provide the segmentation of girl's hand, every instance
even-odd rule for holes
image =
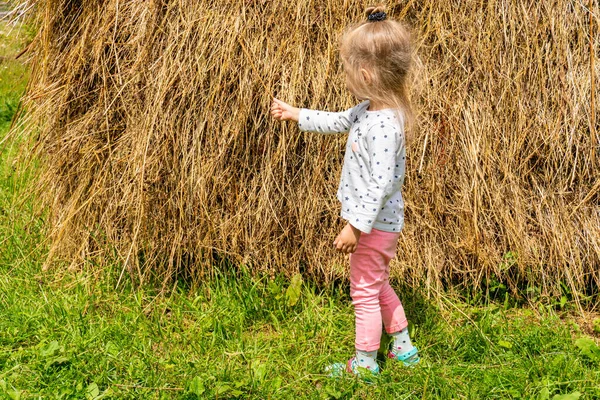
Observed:
[[[274,98],[271,108],[271,115],[277,120],[281,121],[290,120],[298,122],[300,109],[292,106],[278,99]]]
[[[355,252],[361,233],[361,231],[354,227],[348,222],[341,232],[334,241],[334,245],[338,251],[347,254]]]

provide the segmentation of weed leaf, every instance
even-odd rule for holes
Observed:
[[[549,400],[550,398],[550,393],[548,388],[546,387],[544,387],[539,393],[537,399],[540,400]]]
[[[11,390],[7,390],[7,385],[5,381],[4,380],[0,380],[0,389],[2,389],[2,392],[0,392],[0,396],[3,393],[9,396],[7,397],[13,400],[19,400],[21,397],[21,391],[15,389]]]
[[[112,342],[109,341],[105,346],[105,349],[108,355],[115,357],[118,356],[119,352],[119,348]]]
[[[290,284],[286,292],[286,297],[288,306],[292,307],[297,303],[300,297],[302,284],[303,282],[301,274],[295,274],[292,279]]]
[[[11,390],[6,392],[11,400],[20,400],[21,396],[21,392],[17,390]]]
[[[578,400],[581,395],[581,393],[577,391],[572,393],[563,395],[556,395],[552,397],[552,400]]]
[[[200,396],[205,392],[205,388],[200,377],[196,376],[197,377],[193,378],[189,385],[189,391],[194,394],[198,396]]]
[[[593,331],[596,333],[600,333],[600,318],[597,318],[593,320]]]
[[[219,395],[223,395],[229,393],[232,389],[229,385],[225,384],[218,384],[215,390],[215,394],[221,396]]]
[[[69,363],[69,359],[66,357],[63,356],[54,358],[48,360],[45,366],[46,370],[53,366],[59,366],[64,365]]]
[[[267,367],[265,363],[262,363],[258,361],[255,361],[252,366],[254,375],[254,379],[259,383],[263,381],[267,371]]]
[[[281,288],[274,280],[270,280],[267,285],[268,288],[272,295],[278,295],[280,292],[281,294]]]
[[[565,306],[568,300],[567,301],[567,297],[563,295],[560,300],[560,303],[559,303],[561,310]]]
[[[600,349],[596,343],[591,339],[586,337],[582,337],[575,341],[575,346],[579,348],[582,354],[588,357],[594,361],[600,361]]]
[[[60,351],[60,347],[57,341],[52,341],[52,342],[48,344],[48,346],[40,351],[40,355],[43,357],[50,357],[54,356],[59,349]]]
[[[92,382],[86,389],[86,399],[89,400],[93,400],[97,398],[99,396],[100,392],[98,385],[94,382]]]
[[[343,393],[329,386],[325,388],[325,392],[328,396],[327,398],[339,399],[341,398]]]
[[[277,390],[281,387],[282,382],[282,378],[279,376],[276,377],[276,378],[271,381],[271,387]]]

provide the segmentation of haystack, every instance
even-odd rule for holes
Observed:
[[[313,1],[109,0],[39,0],[37,7],[39,33],[29,52],[33,72],[25,104],[27,130],[35,140],[33,156],[39,158],[41,174],[36,186],[49,213],[50,262],[67,260],[71,266],[121,267],[137,282],[156,276],[166,282],[181,274],[200,280],[218,260],[256,269],[290,273],[300,271],[320,280],[347,276],[346,261],[334,252],[331,244],[341,225],[335,193],[341,166],[344,137],[300,133],[294,124],[273,122],[268,112],[272,95],[299,106],[335,110],[345,109],[356,103],[346,90],[337,52],[339,36],[348,25],[361,19],[365,2],[349,0]],[[546,294],[595,292],[600,280],[600,161],[598,116],[598,2],[557,0],[517,2],[468,0],[458,3],[424,0],[392,3],[389,14],[413,25],[418,52],[413,98],[417,115],[405,186],[406,222],[392,274],[435,293],[448,285],[478,286],[493,278],[515,289],[530,286]]]

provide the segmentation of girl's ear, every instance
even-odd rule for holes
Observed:
[[[366,84],[371,84],[372,82],[372,78],[370,74],[366,69],[362,68],[361,67],[360,72],[361,74],[363,79]]]

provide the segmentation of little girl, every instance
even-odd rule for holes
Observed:
[[[300,130],[324,133],[349,133],[337,196],[341,204],[341,216],[348,222],[335,240],[334,245],[339,252],[350,254],[350,267],[351,295],[355,309],[356,335],[356,355],[345,364],[334,364],[333,373],[345,368],[347,372],[358,374],[361,367],[375,374],[380,371],[376,360],[383,325],[392,338],[388,357],[408,365],[419,363],[418,351],[411,342],[407,327],[408,323],[401,303],[389,282],[389,263],[394,256],[400,232],[404,222],[404,205],[401,190],[405,174],[405,144],[404,123],[410,112],[408,93],[408,74],[411,64],[412,47],[409,32],[401,23],[387,19],[383,6],[367,8],[367,20],[347,32],[342,39],[340,53],[346,75],[347,86],[353,95],[364,101],[347,111],[338,113],[295,108],[277,99],[272,103],[271,114],[276,120],[297,120]]]

